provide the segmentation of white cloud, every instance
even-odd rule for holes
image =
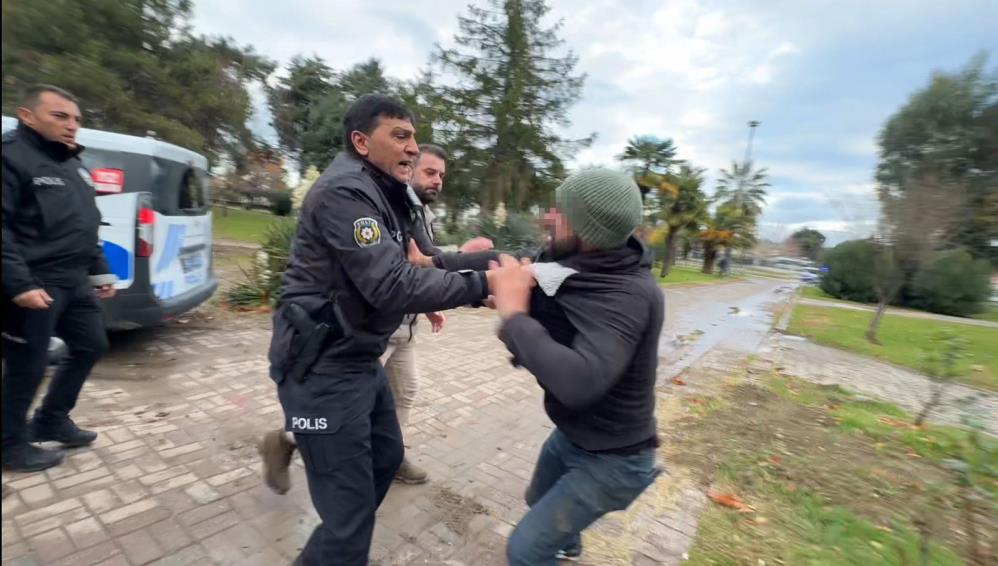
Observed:
[[[971,33],[994,39],[984,23],[998,4],[981,0],[975,9],[906,2],[855,0],[803,4],[789,0],[748,0],[740,3],[707,0],[550,0],[548,23],[564,19],[560,35],[579,58],[578,71],[589,75],[583,95],[570,114],[573,124],[565,133],[575,138],[597,132],[597,142],[574,157],[570,164],[613,164],[630,136],[648,134],[675,139],[680,156],[710,170],[711,177],[744,153],[747,120],[761,119],[754,155],[772,173],[771,207],[792,195],[813,195],[838,212],[839,220],[822,219],[830,230],[844,231],[836,222],[864,226],[876,220],[877,206],[871,182],[876,153],[874,138],[881,123],[928,74],[934,64],[913,61],[912,48],[932,34],[938,52],[954,40],[939,23],[949,20],[962,38]],[[444,0],[382,4],[342,0],[196,0],[194,26],[197,31],[231,36],[284,64],[295,53],[318,54],[339,70],[370,57],[380,58],[391,76],[410,79],[426,66],[435,42],[452,46],[458,18],[470,0]],[[879,92],[856,75],[860,69],[878,69],[894,92],[875,100]],[[266,115],[254,116],[254,129],[265,129]],[[792,226],[809,219],[792,218]]]

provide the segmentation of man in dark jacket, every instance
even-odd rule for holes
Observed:
[[[436,201],[443,188],[447,155],[443,148],[432,144],[420,144],[408,193],[419,228],[414,227],[412,237],[422,251],[429,255],[443,253],[434,244],[433,222],[435,218],[429,205]],[[415,342],[418,314],[406,314],[400,327],[390,338],[387,347],[380,360],[385,369],[396,407],[396,415],[404,436],[417,391],[417,377]],[[258,449],[262,457],[262,472],[264,484],[277,493],[284,494],[291,488],[290,468],[291,460],[296,447],[293,434],[282,428],[268,432],[261,438]],[[396,480],[407,484],[419,484],[428,481],[428,474],[406,456],[396,474]],[[491,240],[479,236],[466,242],[460,248],[461,252],[481,251],[493,248]],[[443,313],[426,313],[434,333],[441,331],[446,319]]]
[[[489,294],[486,272],[451,273],[437,269],[418,269],[407,263],[404,251],[416,227],[419,206],[407,196],[407,186],[418,151],[410,112],[397,101],[379,95],[364,95],[352,104],[344,118],[345,147],[311,188],[304,201],[277,308],[270,351],[271,377],[275,380],[288,431],[292,432],[303,457],[311,496],[321,520],[296,562],[308,565],[366,565],[377,511],[403,458],[403,446],[391,391],[379,359],[405,313],[431,312],[479,302]]]
[[[530,509],[509,538],[507,553],[510,566],[555,564],[557,558],[577,558],[581,553],[581,531],[605,513],[626,508],[656,478],[655,452],[658,442],[654,415],[658,341],[664,317],[664,298],[651,272],[651,254],[632,234],[641,219],[642,205],[638,187],[627,176],[607,170],[589,169],[572,176],[556,190],[557,208],[546,215],[552,237],[549,247],[525,266],[512,257],[488,252],[476,254],[444,254],[425,259],[410,249],[411,262],[451,269],[475,268],[490,260],[496,268],[492,286],[495,307],[503,322],[498,335],[514,357],[514,363],[531,371],[544,391],[544,407],[556,427],[542,448],[526,498]]]
[[[96,440],[96,433],[79,429],[69,417],[88,374],[108,346],[99,299],[113,296],[115,278],[104,259],[98,236],[101,219],[90,174],[77,157],[84,148],[75,142],[82,115],[73,96],[58,87],[43,85],[31,88],[17,112],[19,123],[17,129],[2,138],[3,187],[2,264],[3,286],[3,340],[5,364],[2,405],[2,460],[4,469],[19,471],[40,471],[60,463],[61,454],[34,446],[28,442],[57,441],[68,446],[85,446]],[[58,367],[47,393],[30,424],[26,423],[27,413],[45,373],[50,338],[57,333],[69,347],[69,357]]]

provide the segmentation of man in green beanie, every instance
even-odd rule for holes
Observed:
[[[530,509],[509,538],[507,553],[510,566],[555,564],[558,559],[576,559],[582,554],[580,532],[608,512],[627,508],[658,476],[655,453],[658,442],[654,415],[658,341],[664,317],[664,298],[651,272],[651,253],[633,234],[641,219],[642,205],[638,187],[628,176],[604,169],[586,169],[570,177],[556,190],[556,206],[544,218],[551,237],[547,247],[530,261],[490,252],[474,254],[445,254],[426,259],[410,248],[410,262],[453,270],[481,268],[490,263],[493,270],[493,303],[503,323],[498,335],[513,356],[513,364],[529,369],[545,392],[544,408],[556,427],[543,446],[526,497]]]

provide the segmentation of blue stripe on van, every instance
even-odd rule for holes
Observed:
[[[103,253],[112,273],[116,275],[120,281],[126,281],[130,279],[131,275],[131,269],[132,255],[124,248],[110,241],[104,240],[102,244],[103,246]]]
[[[159,259],[155,272],[158,273],[168,268],[172,262],[176,259],[182,246],[183,238],[186,230],[186,226],[181,224],[172,224],[169,225],[163,252]]]

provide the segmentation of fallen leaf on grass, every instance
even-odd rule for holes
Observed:
[[[877,525],[875,528],[884,532],[888,533],[892,533],[894,532],[890,527],[882,525]]]
[[[877,421],[883,424],[897,428],[910,428],[913,426],[910,422],[886,416],[880,416]]]
[[[777,455],[770,455],[768,459],[769,462],[774,465],[780,465],[782,462],[782,457],[781,457]]]
[[[678,376],[673,377],[671,381],[673,384],[683,386],[681,385],[686,385],[686,381],[680,376],[676,375]]]
[[[736,495],[728,493],[724,494],[719,494],[711,492],[708,492],[708,497],[714,502],[722,506],[734,509],[740,512],[752,512],[753,509],[740,500]]]

